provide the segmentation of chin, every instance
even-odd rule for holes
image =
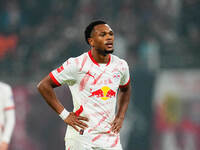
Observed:
[[[97,49],[98,53],[104,56],[109,55],[107,54],[112,54],[114,50],[115,49]]]
[[[106,50],[105,48],[104,52],[107,54],[112,54],[114,51],[114,49],[112,49]]]

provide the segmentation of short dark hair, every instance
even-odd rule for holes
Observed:
[[[92,22],[86,27],[84,34],[85,32],[85,39],[87,43],[88,44],[89,44],[88,39],[89,38],[91,37],[91,33],[93,29],[96,25],[103,24],[108,24],[104,21],[101,20],[97,20]]]

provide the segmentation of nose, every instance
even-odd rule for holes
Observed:
[[[107,34],[106,36],[106,40],[112,40],[113,39],[113,35]]]

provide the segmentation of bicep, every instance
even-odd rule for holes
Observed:
[[[39,88],[43,86],[52,86],[50,87],[55,88],[59,86],[53,81],[49,75],[48,75],[42,79],[37,86]]]
[[[55,83],[49,75],[45,77],[46,82],[47,82],[54,88],[59,87],[59,85]]]
[[[130,83],[124,87],[120,87],[119,89],[119,93],[130,93],[131,91],[131,84]]]

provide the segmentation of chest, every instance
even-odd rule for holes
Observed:
[[[121,75],[120,71],[116,69],[114,70],[110,67],[95,67],[91,68],[86,68],[79,72],[77,77],[77,81],[80,86],[80,91],[85,90],[90,90],[88,91],[94,90],[101,89],[104,91],[109,91],[109,89],[111,89],[115,91],[118,89],[120,83]]]

